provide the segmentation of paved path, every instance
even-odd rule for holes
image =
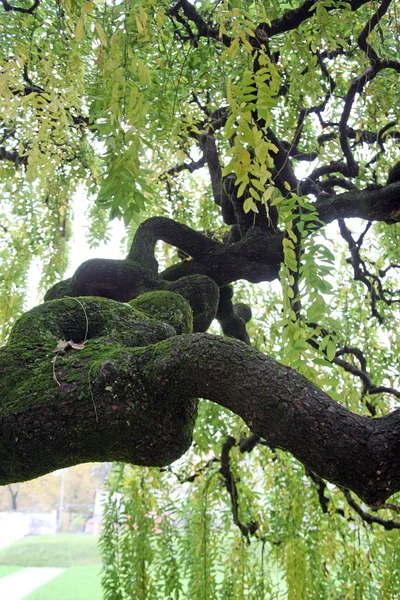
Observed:
[[[59,568],[29,567],[21,570],[4,577],[0,579],[0,598],[3,600],[21,600],[27,595],[39,587],[61,574],[66,569]]]

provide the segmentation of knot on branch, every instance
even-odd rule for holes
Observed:
[[[250,308],[238,307],[234,308],[231,301],[232,291],[227,295],[228,284],[242,278],[255,282],[276,279],[282,259],[282,233],[255,227],[248,230],[245,236],[232,244],[226,244],[167,218],[153,217],[144,222],[138,229],[126,260],[94,259],[84,262],[76,271],[72,278],[61,282],[52,287],[45,296],[45,301],[68,296],[97,296],[127,302],[146,292],[158,290],[168,290],[182,295],[189,303],[193,312],[193,331],[206,332],[215,316],[219,319],[225,334],[249,343],[245,325],[251,317]],[[159,239],[183,251],[187,259],[168,268],[159,275],[154,247]]]
[[[181,295],[189,304],[193,313],[193,331],[206,331],[214,318],[217,310],[219,295],[218,286],[208,277],[204,275],[190,275],[171,282],[162,280],[157,274],[131,260],[92,259],[83,263],[78,268],[72,278],[58,283],[49,290],[45,297],[46,301],[69,296],[75,297],[92,296],[107,298],[121,302],[128,302],[147,292],[160,291],[169,291]]]
[[[0,485],[33,478],[56,469],[84,462],[118,460],[146,466],[163,466],[180,457],[190,447],[198,402],[179,391],[167,394],[149,387],[140,358],[145,350],[162,341],[180,334],[190,333],[192,329],[192,313],[189,305],[182,296],[170,291],[155,291],[140,296],[126,304],[107,299],[87,297],[61,299],[50,301],[24,314],[14,327],[7,345],[0,350],[0,440]]]

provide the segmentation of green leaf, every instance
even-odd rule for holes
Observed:
[[[82,40],[84,35],[84,20],[83,16],[79,18],[76,25],[75,34],[75,38],[78,42]]]
[[[246,199],[243,204],[243,209],[245,213],[247,213],[251,211],[258,213],[259,212],[257,207],[253,199],[253,198],[250,197]]]
[[[106,35],[102,26],[99,22],[96,22],[95,27],[96,30],[99,38],[101,42],[104,47],[107,47],[108,43]]]
[[[336,346],[334,342],[330,339],[326,347],[326,354],[329,361],[331,361],[335,358],[336,352]]]

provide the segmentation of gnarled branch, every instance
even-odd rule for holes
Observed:
[[[206,334],[174,334],[177,321],[176,313],[164,311],[164,319],[172,318],[173,325],[143,319],[143,308],[147,307],[139,297],[131,306],[104,299],[81,298],[79,304],[72,298],[49,302],[28,312],[13,330],[8,346],[0,351],[0,440],[0,480],[2,484],[33,477],[54,469],[92,460],[120,460],[145,465],[167,465],[183,454],[190,443],[197,397],[206,398],[240,415],[253,433],[260,436],[273,446],[288,450],[310,470],[324,478],[356,492],[360,498],[372,505],[379,505],[400,488],[400,414],[396,411],[385,417],[373,419],[351,413],[298,373],[239,341]],[[60,338],[81,342],[85,339],[82,350],[67,349],[55,366],[51,359]],[[133,309],[139,300],[140,315]]]

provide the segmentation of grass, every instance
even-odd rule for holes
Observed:
[[[21,540],[16,542],[0,551],[0,566],[18,565],[18,567],[63,567],[65,568],[83,565],[100,565],[100,558],[97,546],[98,540],[97,536],[65,534],[60,534],[53,536],[29,536]]]
[[[0,565],[0,578],[4,577],[13,573],[17,571],[21,570],[21,567],[15,566],[6,566]]]
[[[88,566],[75,566],[70,568],[51,581],[45,584],[24,598],[24,600],[101,600],[102,596],[101,581],[99,574],[100,566],[92,565]]]

